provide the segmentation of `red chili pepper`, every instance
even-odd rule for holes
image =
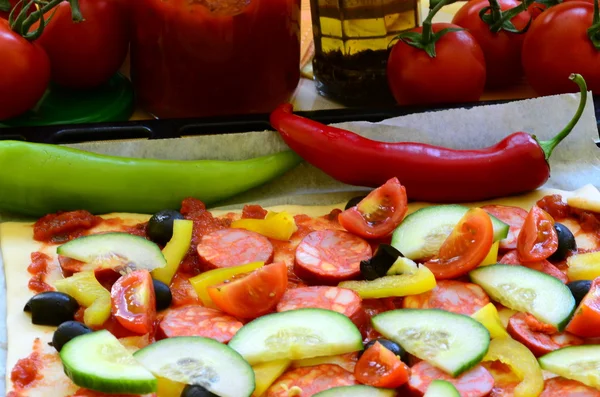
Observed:
[[[413,142],[400,142],[390,143],[371,140],[349,131],[322,124],[293,114],[292,104],[283,104],[272,113],[270,119],[272,125],[280,134],[288,146],[307,161],[332,177],[344,183],[357,186],[377,187],[396,176],[406,188],[409,199],[422,201],[445,202],[459,202],[483,200],[526,192],[542,186],[550,176],[549,158],[554,148],[569,134],[583,113],[587,98],[587,89],[585,81],[579,74],[573,74],[569,78],[579,85],[581,93],[579,108],[571,121],[556,137],[548,141],[539,141],[533,136],[524,132],[513,133],[493,146],[477,150],[457,150]]]

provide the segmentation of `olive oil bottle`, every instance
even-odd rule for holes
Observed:
[[[311,11],[315,48],[315,55],[313,61],[313,71],[317,88],[320,94],[348,106],[358,106],[390,104],[395,102],[388,88],[386,74],[386,66],[391,42],[399,33],[416,27],[420,21],[419,0],[311,0]]]

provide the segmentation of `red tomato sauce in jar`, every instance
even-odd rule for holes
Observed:
[[[157,117],[197,117],[217,115],[269,112],[282,102],[288,100],[299,82],[300,33],[300,0],[139,0],[131,4],[134,24],[134,32],[131,45],[131,74],[138,100],[143,108]]]

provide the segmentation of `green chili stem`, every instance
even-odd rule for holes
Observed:
[[[580,100],[578,108],[574,116],[564,129],[558,133],[555,137],[547,141],[540,141],[538,142],[544,153],[547,161],[549,159],[554,149],[564,138],[568,136],[581,117],[585,108],[587,100],[587,86],[583,77],[578,74],[572,74],[568,77],[580,87]]]

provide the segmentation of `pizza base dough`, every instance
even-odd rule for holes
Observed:
[[[31,261],[30,254],[39,250],[50,256],[53,260],[47,281],[51,282],[62,277],[57,258],[55,245],[49,246],[33,240],[33,222],[9,222],[0,224],[0,249],[4,264],[7,288],[6,294],[8,350],[6,364],[6,392],[12,390],[11,371],[17,361],[30,355],[35,339],[39,338],[42,346],[41,351],[54,357],[53,364],[43,369],[43,379],[37,382],[36,387],[26,392],[21,396],[39,397],[51,396],[60,397],[71,395],[77,389],[64,374],[60,360],[53,347],[49,346],[55,327],[49,327],[32,325],[28,314],[23,312],[23,308],[34,293],[26,287],[31,276],[26,270]],[[470,207],[494,204],[517,206],[529,210],[536,201],[549,194],[561,194],[565,200],[574,197],[577,193],[557,190],[542,189],[523,195],[473,203],[463,204]],[[287,205],[267,207],[267,210],[279,212],[286,211],[292,215],[301,214],[316,217],[327,214],[336,208],[343,209],[346,203],[340,203],[335,205],[323,206],[307,206]],[[148,221],[151,215],[117,213],[102,215],[103,218],[121,218],[126,226]],[[433,205],[428,203],[410,203],[407,215],[421,208]],[[215,217],[237,211],[215,209],[210,211]],[[95,228],[94,231],[102,231],[102,228]]]

